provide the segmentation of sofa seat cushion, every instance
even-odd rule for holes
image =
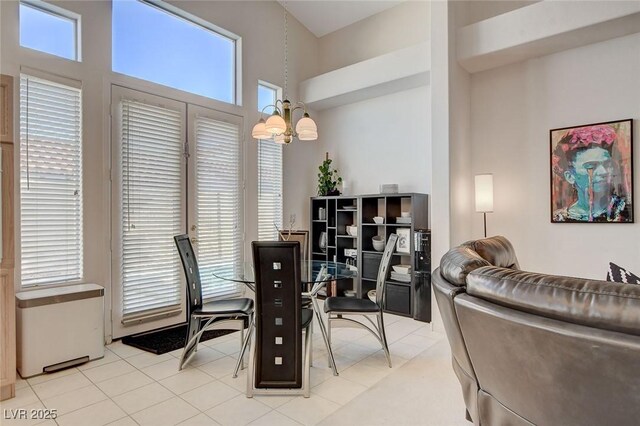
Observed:
[[[640,336],[640,286],[636,285],[541,274],[489,266],[476,269],[467,275],[467,294],[510,308],[546,317],[606,330],[616,331]]]

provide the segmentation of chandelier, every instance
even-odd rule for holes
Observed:
[[[283,5],[284,13],[284,87],[283,96],[284,100],[276,100],[275,104],[265,106],[261,112],[261,117],[257,124],[253,127],[252,133],[252,137],[259,140],[271,140],[277,143],[288,144],[295,138],[299,140],[316,140],[318,136],[316,123],[310,117],[306,110],[306,106],[301,102],[292,103],[287,99],[288,59],[288,27],[286,3]],[[298,110],[302,110],[303,114],[294,127],[293,122],[293,113]],[[264,111],[269,108],[274,108],[272,113],[265,121],[264,116]]]

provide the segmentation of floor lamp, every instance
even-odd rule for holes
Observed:
[[[486,213],[493,212],[493,174],[481,174],[475,176],[475,212],[483,212],[484,224],[484,237],[487,238]]]

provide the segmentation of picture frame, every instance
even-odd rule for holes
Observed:
[[[550,223],[634,223],[633,194],[633,119],[619,120],[552,129],[549,134],[550,146]]]
[[[278,232],[280,241],[296,241],[300,242],[301,252],[301,257],[305,260],[309,260],[309,252],[308,248],[309,244],[309,230],[282,230]]]
[[[396,251],[400,253],[410,253],[411,247],[411,230],[408,228],[399,228],[396,232],[398,236],[396,247]]]

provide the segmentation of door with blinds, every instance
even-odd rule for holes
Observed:
[[[242,254],[242,235],[231,231],[240,229],[241,193],[239,164],[240,124],[223,122],[224,114],[190,106],[185,103],[114,86],[112,90],[113,142],[112,185],[113,225],[112,250],[113,270],[112,317],[114,338],[184,322],[186,318],[184,273],[173,240],[174,235],[189,233],[198,258],[205,298],[238,294],[238,286],[215,282],[210,273],[213,269],[239,264]]]
[[[188,105],[189,145],[190,156],[189,167],[189,213],[189,230],[194,248],[197,254],[203,289],[203,298],[227,298],[239,296],[244,289],[236,283],[218,279],[212,275],[213,271],[224,273],[232,272],[241,266],[243,247],[243,235],[242,218],[240,214],[242,201],[241,154],[240,133],[242,129],[242,118],[197,106]]]

